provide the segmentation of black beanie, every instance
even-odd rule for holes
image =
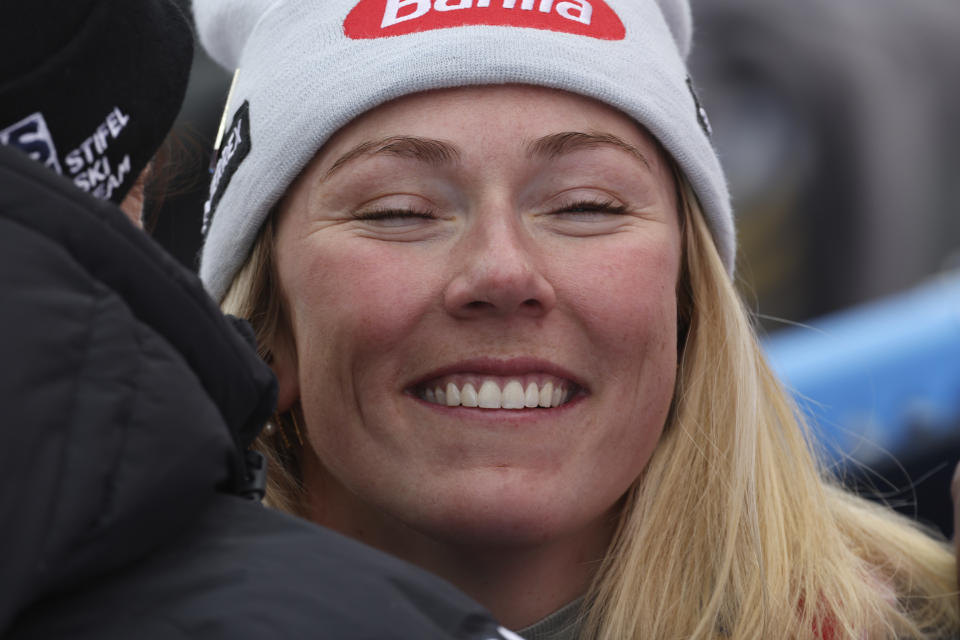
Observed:
[[[182,104],[193,54],[193,35],[185,17],[170,0],[25,0],[4,3],[0,25],[0,144],[15,146],[72,181],[76,186],[100,198],[120,202],[164,140]]]

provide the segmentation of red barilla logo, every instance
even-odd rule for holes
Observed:
[[[360,0],[344,21],[345,36],[354,39],[372,39],[454,27],[481,25],[523,27],[575,34],[606,40],[622,40],[625,36],[625,28],[616,13],[602,0]]]

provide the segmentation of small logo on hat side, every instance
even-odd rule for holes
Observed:
[[[62,171],[53,139],[42,113],[36,112],[0,131],[0,144],[17,147],[27,154],[33,159],[40,162],[47,167],[62,175]]]
[[[345,35],[352,39],[371,39],[403,35],[439,29],[478,25],[520,27],[575,34],[606,40],[623,40],[626,34],[622,21],[604,0],[361,0],[346,17],[343,27]]]
[[[201,231],[205,235],[209,228],[214,213],[231,179],[243,161],[251,151],[252,145],[250,134],[249,112],[250,108],[249,101],[245,100],[237,110],[235,114],[230,128],[227,132],[220,147],[209,190],[209,198],[205,204]]]
[[[713,131],[705,108],[703,107],[698,94],[694,86],[692,79],[688,76],[686,79],[686,83],[689,90],[694,101],[698,123],[700,124],[701,128],[708,138],[712,136]]]

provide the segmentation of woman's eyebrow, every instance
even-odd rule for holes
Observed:
[[[321,180],[325,180],[345,165],[362,156],[370,156],[382,154],[410,158],[435,165],[449,164],[460,160],[460,154],[456,147],[450,143],[434,139],[410,136],[392,136],[381,139],[363,142],[349,150],[338,158],[325,173]]]
[[[646,165],[648,169],[652,169],[650,162],[643,152],[633,145],[612,134],[606,133],[589,133],[572,131],[552,134],[547,135],[537,139],[528,144],[528,153],[533,156],[553,158],[581,149],[602,146],[613,146],[621,149],[636,157]]]

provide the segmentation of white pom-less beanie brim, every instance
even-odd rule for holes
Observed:
[[[266,217],[297,176],[332,134],[362,113],[400,96],[436,89],[485,84],[527,84],[556,88],[591,97],[621,110],[648,129],[669,152],[694,188],[722,260],[732,274],[735,250],[733,221],[724,176],[709,138],[705,117],[692,91],[684,61],[691,37],[689,5],[683,0],[353,0],[193,0],[200,42],[222,65],[239,69],[227,108],[229,126],[223,138],[205,215],[206,237],[202,253],[200,275],[212,297],[221,299],[247,256]]]

